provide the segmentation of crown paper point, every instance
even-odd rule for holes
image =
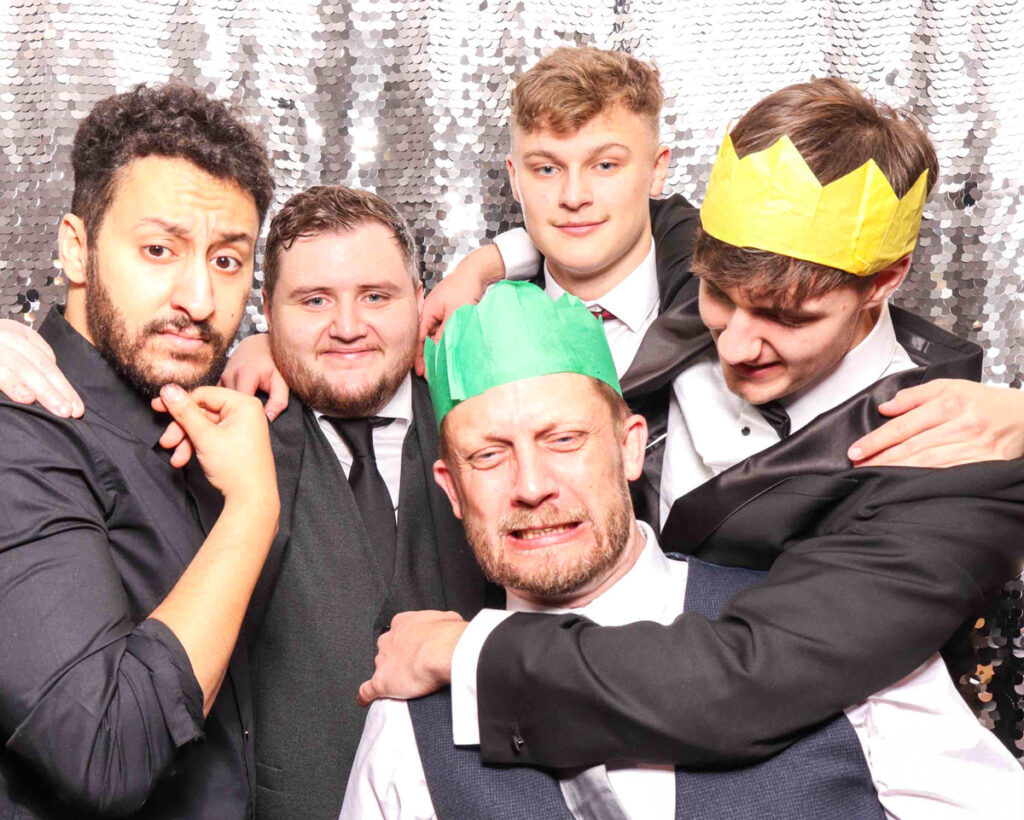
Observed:
[[[602,324],[575,296],[567,293],[554,301],[540,288],[529,282],[502,280],[491,287],[478,304],[462,305],[447,321],[441,338],[436,344],[428,337],[425,341],[426,376],[438,424],[459,403],[500,385],[538,376],[565,372],[586,375],[604,382],[621,394],[621,389]]]
[[[711,173],[701,214],[702,228],[713,237],[734,246],[754,248],[832,267],[860,276],[876,273],[911,252],[916,244],[927,191],[927,169],[900,200],[874,159],[823,187],[787,135],[764,150],[738,158],[730,136],[726,135]]]

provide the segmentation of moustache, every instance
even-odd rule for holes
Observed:
[[[198,339],[205,343],[215,341],[219,344],[223,337],[206,321],[196,322],[183,315],[177,315],[167,319],[154,320],[146,324],[143,328],[143,333],[147,335],[156,335],[170,330],[188,335]]]
[[[498,537],[504,537],[516,531],[549,527],[569,524],[590,522],[592,519],[588,509],[582,506],[566,509],[562,509],[552,506],[533,511],[519,510],[502,517],[498,523]]]

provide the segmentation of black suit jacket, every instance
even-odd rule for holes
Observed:
[[[881,420],[875,407],[898,389],[937,376],[977,376],[981,351],[904,312],[893,310],[898,339],[923,367],[890,377],[785,441],[709,482],[668,517],[662,548],[692,552],[709,561],[771,569],[765,584],[734,599],[716,622],[686,615],[669,628],[646,623],[604,630],[579,617],[545,619],[517,614],[498,627],[483,648],[478,674],[482,753],[486,760],[567,767],[624,759],[658,760],[694,766],[760,759],[780,750],[816,724],[907,674],[940,647],[1005,581],[1019,573],[1023,549],[1019,534],[1024,515],[1024,465],[1020,461],[977,465],[949,470],[849,470],[844,452],[850,443]],[[696,284],[685,281],[654,323],[623,382],[625,392],[648,416],[656,447],[670,380],[712,342],[696,313]],[[656,509],[661,464],[638,481],[640,498]],[[655,238],[663,247],[672,237]]]
[[[376,640],[397,612],[412,609],[452,609],[470,617],[483,605],[486,586],[446,496],[432,479],[432,466],[438,455],[438,433],[425,381],[413,378],[413,419],[403,449],[396,569],[390,585],[386,585],[375,560],[367,531],[374,523],[363,521],[343,471],[312,412],[294,399],[271,427],[282,508],[280,529],[254,600],[267,611],[261,623],[253,623],[254,706],[256,733],[257,817],[269,820],[337,820],[350,767],[360,738],[365,714],[355,701],[358,684],[372,675]]]

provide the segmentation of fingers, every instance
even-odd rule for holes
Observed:
[[[945,391],[949,380],[937,379],[912,387],[901,390],[891,399],[880,404],[878,409],[885,416],[897,416],[907,412],[933,399]]]
[[[443,323],[444,313],[444,306],[441,300],[443,295],[438,293],[436,288],[427,297],[421,311],[416,356],[414,367],[417,374],[422,377],[425,373],[424,350],[425,339],[429,336],[436,339],[435,334],[439,324]]]
[[[260,374],[251,369],[240,368],[236,373],[232,383],[224,385],[245,395],[255,395],[259,387],[260,379]]]
[[[972,441],[953,443],[940,443],[933,446],[924,446],[912,453],[908,447],[904,454],[892,454],[888,452],[877,458],[858,463],[857,467],[889,466],[940,469],[988,460],[985,453],[977,448]]]
[[[893,448],[900,448],[893,454],[887,453],[887,458],[902,459],[920,449],[920,441],[914,451],[901,446],[922,433],[953,418],[959,402],[956,396],[942,397],[941,390],[930,389],[930,383],[900,391],[893,399],[878,406],[881,412],[894,418],[852,444],[847,453],[849,459],[856,463],[873,459]]]
[[[201,441],[213,425],[209,419],[202,411],[197,403],[200,399],[199,394],[205,388],[199,388],[191,396],[179,386],[174,384],[167,384],[160,390],[160,398],[166,410],[187,436],[195,442]],[[220,408],[206,406],[217,412]]]
[[[267,391],[269,397],[264,407],[264,411],[267,416],[268,420],[273,421],[279,414],[285,410],[288,404],[289,396],[289,388],[282,375],[275,369],[271,376]]]
[[[360,707],[366,708],[375,700],[381,697],[382,695],[373,684],[373,678],[361,684],[357,693],[357,702]]]
[[[3,344],[3,361],[0,365],[0,391],[18,403],[29,404],[37,401],[50,412],[61,417],[80,417],[84,412],[84,405],[80,397],[55,364],[52,351],[44,350],[27,340],[11,340],[10,345]]]

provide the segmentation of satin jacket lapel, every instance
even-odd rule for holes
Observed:
[[[797,433],[711,479],[675,501],[662,530],[662,537],[682,552],[693,554],[740,507],[790,478],[807,474],[830,475],[851,468],[846,452],[850,444],[885,421],[876,407],[900,390],[939,377],[976,379],[980,376],[981,350],[972,343],[963,341],[904,311],[894,308],[893,317],[897,338],[921,367],[886,377],[822,416]]]

